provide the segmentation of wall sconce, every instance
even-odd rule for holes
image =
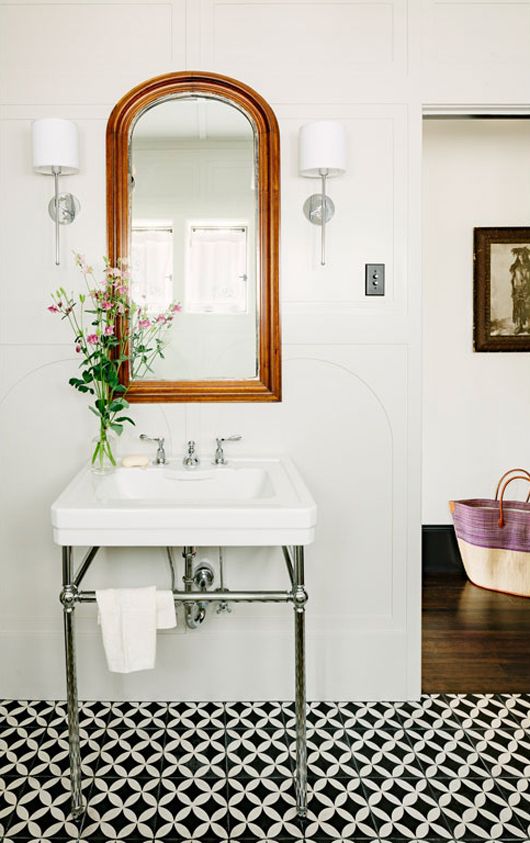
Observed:
[[[321,226],[321,265],[325,265],[326,261],[325,249],[326,245],[325,235],[326,225],[334,216],[335,208],[333,201],[326,195],[326,178],[343,174],[346,169],[346,133],[343,125],[339,122],[326,120],[312,122],[302,126],[299,135],[299,170],[301,176],[321,179],[321,193],[311,195],[304,203],[303,210],[306,217],[311,223]]]
[[[76,197],[69,193],[59,193],[59,176],[74,174],[79,171],[79,162],[78,133],[76,124],[67,120],[55,118],[45,118],[34,121],[32,125],[33,157],[33,168],[35,172],[47,175],[53,175],[55,182],[55,193],[48,205],[48,211],[50,216],[55,223],[55,264],[59,266],[60,260],[59,237],[59,225],[67,225],[73,222],[80,209],[80,204]]]

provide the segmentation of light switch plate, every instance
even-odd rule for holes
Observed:
[[[385,264],[365,264],[365,296],[385,296]]]

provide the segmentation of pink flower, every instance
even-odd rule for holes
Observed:
[[[149,319],[140,319],[138,324],[140,328],[147,328],[151,326],[151,323]]]
[[[92,333],[94,334],[89,334],[86,339],[89,344],[96,345],[99,341],[97,334]]]
[[[111,309],[112,308],[112,304],[110,301],[106,300],[105,299],[102,303],[101,301],[101,307],[102,309],[107,311]]]
[[[86,261],[85,256],[77,253],[74,253],[75,264],[80,268],[83,273],[88,274],[92,273],[93,271],[92,267],[88,265]]]
[[[47,308],[50,313],[57,313],[59,312],[59,308],[55,305],[51,305]]]
[[[180,303],[176,303],[171,306],[171,310],[173,313],[182,311],[182,306]]]
[[[114,326],[110,325],[109,325],[105,327],[104,331],[104,335],[107,336],[112,336],[114,333]]]
[[[159,314],[156,318],[156,322],[159,324],[163,324],[167,321],[165,316],[163,314]]]

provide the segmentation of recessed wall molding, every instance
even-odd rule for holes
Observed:
[[[383,313],[405,314],[407,306],[405,291],[406,265],[405,231],[408,211],[408,164],[407,145],[408,107],[403,104],[370,105],[350,103],[341,107],[296,104],[277,106],[276,112],[280,121],[282,148],[282,175],[283,203],[289,202],[289,213],[283,215],[282,243],[289,243],[289,249],[282,249],[282,306],[287,313]],[[327,226],[328,260],[326,268],[319,266],[319,229],[307,225],[303,216],[292,212],[291,207],[303,205],[307,190],[306,184],[298,176],[297,137],[300,126],[311,121],[337,119],[345,126],[348,139],[348,171],[332,185],[337,215]],[[365,296],[364,267],[368,261],[386,264],[386,296],[376,301]]]
[[[140,80],[154,75],[172,64],[185,65],[185,9],[184,0],[177,3],[70,3],[0,4],[0,76],[3,80],[2,101],[6,103],[39,103],[57,104],[77,102],[96,103],[115,101]],[[50,59],[50,45],[55,45],[60,31],[61,59],[55,62]],[[47,72],[27,72],[28,67],[40,67]],[[173,31],[178,32],[178,43],[174,44]],[[64,72],[69,66],[75,72]]]
[[[426,54],[428,61],[437,64],[482,65],[527,65],[527,40],[530,29],[530,2],[522,0],[515,2],[497,2],[490,0],[433,0],[429,13],[429,41],[423,46],[431,48]]]
[[[319,384],[320,401],[327,405],[331,389],[336,398],[335,421],[330,429],[315,409],[306,433],[287,440],[295,458],[301,458],[297,451],[309,442],[318,441],[318,430],[324,431],[322,442],[323,454],[329,456],[329,474],[335,478],[331,487],[321,478],[320,495],[336,508],[329,512],[330,523],[326,526],[326,515],[314,549],[316,558],[325,552],[325,540],[334,523],[343,523],[341,530],[343,543],[358,560],[343,582],[344,589],[351,594],[363,592],[364,543],[368,539],[361,524],[368,524],[370,511],[377,509],[381,546],[371,559],[385,585],[375,604],[369,588],[362,599],[354,599],[348,610],[344,606],[342,613],[356,619],[359,614],[384,616],[398,627],[405,622],[406,608],[401,595],[406,566],[403,500],[398,490],[404,480],[398,455],[404,445],[406,422],[402,414],[400,398],[406,383],[406,351],[357,348],[327,349],[324,356],[321,349],[288,350],[285,355],[286,405],[291,404],[292,422],[305,410],[304,383],[310,371],[314,385]],[[313,597],[315,613],[321,611],[322,595]],[[356,526],[346,528],[347,518],[353,518]],[[370,444],[364,439],[363,432],[370,430]],[[392,368],[392,387],[386,379]],[[334,613],[341,614],[340,599]],[[334,489],[342,492],[336,500]],[[307,462],[304,470],[311,472]]]
[[[190,47],[205,69],[219,68],[233,76],[245,79],[271,101],[298,101],[312,91],[311,100],[318,99],[317,91],[322,91],[322,101],[336,98],[345,100],[357,86],[360,91],[370,85],[370,78],[395,81],[396,75],[405,77],[407,66],[407,0],[361,0],[334,2],[326,0],[285,0],[281,4],[254,0],[203,0],[197,13],[200,19],[193,31],[200,44]],[[274,42],[275,61],[270,63],[270,46]],[[281,26],[278,26],[278,9],[281,5]],[[300,38],[300,23],[302,19],[304,38]]]

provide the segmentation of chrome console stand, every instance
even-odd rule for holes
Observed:
[[[71,812],[74,819],[81,818],[86,808],[82,793],[80,744],[79,729],[79,712],[77,688],[75,642],[74,629],[74,615],[75,607],[78,597],[78,591],[74,581],[72,561],[72,547],[62,547],[62,574],[63,586],[60,597],[63,608],[67,692],[67,708],[71,789]]]
[[[227,589],[217,590],[213,592],[191,591],[191,584],[185,580],[185,591],[173,589],[175,603],[218,602],[222,604],[233,602],[292,602],[294,610],[295,697],[296,751],[295,787],[298,816],[305,817],[307,810],[306,694],[305,669],[305,607],[308,598],[304,581],[304,550],[302,546],[282,547],[291,587],[289,591],[231,591]],[[74,626],[74,611],[77,603],[95,602],[95,591],[80,591],[81,583],[99,549],[95,547],[89,549],[74,576],[73,569],[73,548],[65,545],[62,549],[62,577],[63,585],[60,598],[63,607],[66,668],[67,706],[71,792],[71,813],[74,820],[81,818],[87,809],[82,793],[80,743],[79,734],[79,712],[77,686]],[[193,548],[184,548],[184,558],[191,558]]]

